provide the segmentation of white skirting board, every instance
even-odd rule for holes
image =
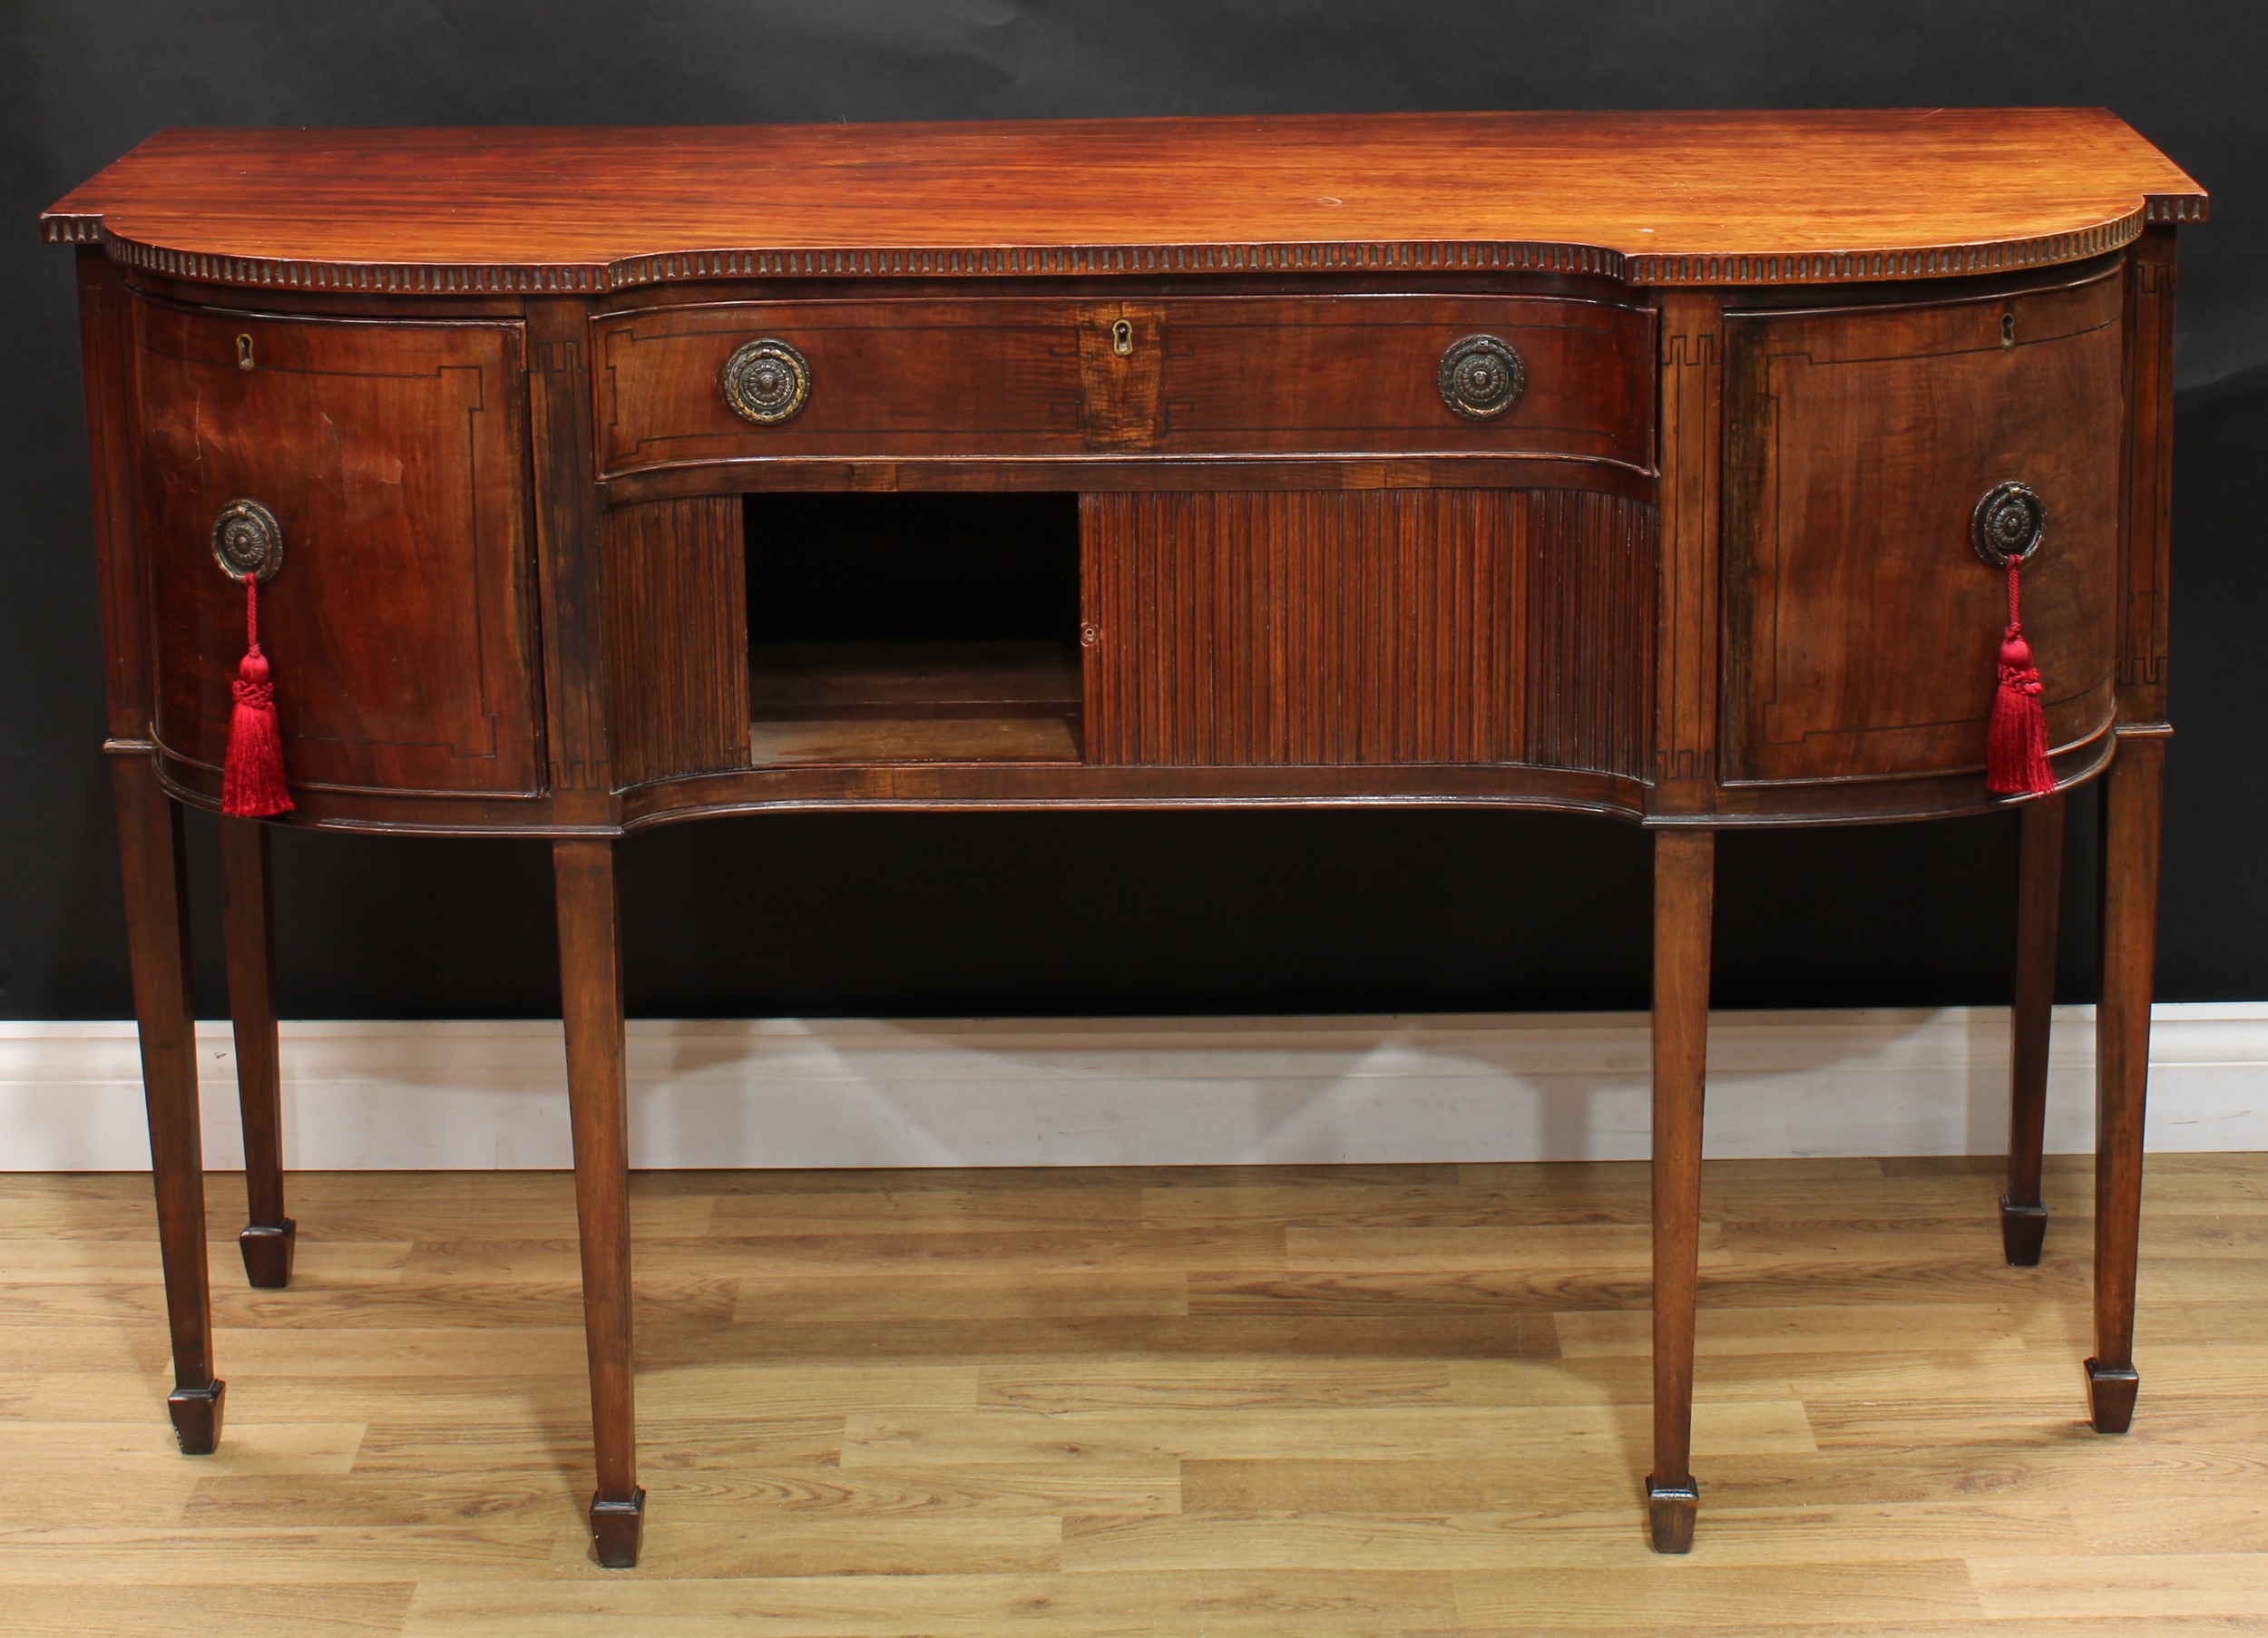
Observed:
[[[1256,1019],[927,1020],[633,1020],[629,1027],[632,1164],[641,1167],[1062,1165],[1630,1159],[1648,1154],[1648,1034],[1642,1013]],[[1706,1149],[1710,1157],[1997,1154],[2006,1138],[2007,1014],[1999,1009],[1720,1013],[1712,1021]],[[281,1030],[287,1164],[295,1168],[545,1168],[570,1165],[562,1039],[555,1021],[287,1022]],[[148,1165],[134,1030],[129,1023],[0,1022],[0,1170],[136,1170]],[[2268,1003],[2162,1004],[2156,1012],[2148,1144],[2160,1151],[2268,1150]],[[2092,1146],[2092,1009],[2056,1011],[2046,1136],[2051,1153]],[[226,1024],[200,1026],[206,1161],[218,1169],[241,1165],[232,1057]]]

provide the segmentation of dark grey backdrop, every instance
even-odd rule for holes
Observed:
[[[35,242],[34,212],[150,132],[169,124],[685,122],[1459,108],[2104,103],[2123,114],[2214,191],[2214,223],[2185,234],[2179,367],[2174,716],[2160,993],[2173,999],[2268,997],[2268,852],[2261,844],[2263,566],[2256,487],[2268,426],[2268,298],[2262,288],[2268,10],[2234,0],[529,0],[195,5],[175,0],[12,0],[0,22],[0,266],[11,313],[0,401],[0,1017],[122,1016],[130,1009],[100,738],[100,682],[69,255]],[[1621,1007],[1645,1001],[1647,844],[1637,831],[1609,823],[1505,814],[772,817],[677,827],[627,844],[631,1005],[647,1013],[1004,1012]],[[1722,850],[1720,1004],[1922,1003],[2004,997],[2014,824],[1997,816],[1942,824],[1732,838]],[[542,1015],[555,1009],[547,858],[541,846],[282,834],[276,848],[284,1009],[298,1016]],[[2092,817],[2081,815],[2067,897],[2066,996],[2090,985]],[[198,820],[201,1009],[219,1011],[208,822]]]

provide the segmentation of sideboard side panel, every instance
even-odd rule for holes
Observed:
[[[2147,229],[2128,252],[2125,293],[2126,374],[2127,416],[2122,476],[2119,578],[2122,594],[2119,641],[2117,715],[2122,723],[2157,724],[2166,717],[2166,670],[2171,513],[2175,310],[2177,277],[2175,227]]]
[[[614,823],[603,565],[592,454],[590,320],[584,304],[571,298],[531,300],[527,307],[531,445],[536,472],[534,515],[543,638],[543,646],[547,738],[556,820],[565,824]]]
[[[646,502],[617,508],[605,517],[608,650],[615,782],[624,787],[655,779],[745,766],[748,760],[750,733],[742,503],[737,496]]]
[[[120,268],[98,246],[87,246],[78,252],[77,267],[83,375],[101,622],[106,664],[107,733],[118,740],[145,740],[152,731],[143,567],[137,545],[134,501],[134,385],[131,299]]]
[[[1660,321],[1660,546],[1655,678],[1654,811],[1667,815],[1707,814],[1715,806],[1717,758],[1718,623],[1721,462],[1724,435],[1724,311],[1716,291],[1665,291]]]

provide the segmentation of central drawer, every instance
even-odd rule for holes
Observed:
[[[1646,472],[1652,467],[1653,316],[1646,309],[1562,297],[1315,296],[1106,300],[986,297],[710,303],[613,313],[594,320],[594,421],[601,476],[699,464],[793,460],[1482,454],[1589,459]]]

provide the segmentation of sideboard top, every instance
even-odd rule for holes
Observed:
[[[1408,114],[876,125],[169,131],[149,139],[44,213],[47,239],[104,244],[119,260],[178,276],[234,284],[415,292],[611,289],[665,280],[723,277],[950,276],[1492,268],[1595,272],[1640,284],[1802,283],[1953,275],[2077,259],[2124,245],[2147,223],[2204,219],[2204,190],[2107,110],[1939,110],[1736,112]]]

